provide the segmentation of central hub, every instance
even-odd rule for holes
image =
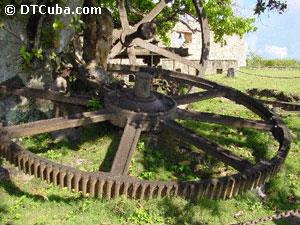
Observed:
[[[173,117],[176,111],[177,106],[175,101],[171,98],[160,93],[152,91],[152,83],[153,77],[149,74],[140,72],[135,75],[135,85],[133,89],[125,89],[121,90],[113,91],[109,93],[105,96],[105,108],[117,114],[117,117],[111,120],[113,124],[120,127],[124,127],[128,120],[134,121],[141,125],[142,130],[153,130],[157,129],[159,122],[166,119]]]

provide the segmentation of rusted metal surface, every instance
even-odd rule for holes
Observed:
[[[158,54],[166,57],[167,58],[177,61],[181,63],[192,67],[200,71],[202,70],[202,65],[198,63],[194,62],[182,57],[167,50],[159,47],[153,44],[146,42],[146,41],[139,38],[138,38],[133,41],[133,43],[136,45]]]
[[[275,221],[294,216],[298,218],[299,218],[297,221],[299,221],[300,219],[299,217],[300,217],[300,209],[294,209],[296,210],[283,211],[285,212],[277,213],[276,214],[266,217],[265,217],[258,219],[245,222],[232,224],[230,225],[248,225],[263,224],[270,221]],[[299,224],[296,222],[292,224]]]
[[[192,84],[197,87],[205,87],[209,91],[213,89],[220,90],[226,94],[224,96],[230,99],[238,99],[238,103],[243,105],[251,109],[263,118],[263,121],[250,121],[237,118],[224,117],[220,123],[229,124],[231,119],[239,121],[237,126],[242,126],[260,129],[266,125],[266,130],[271,130],[275,139],[279,142],[280,146],[276,155],[270,161],[262,161],[254,165],[237,156],[225,149],[200,136],[189,129],[177,124],[174,120],[176,115],[168,117],[159,117],[160,114],[150,113],[153,117],[148,117],[148,121],[143,119],[147,113],[145,112],[134,112],[134,116],[130,117],[131,121],[140,124],[147,123],[151,120],[159,118],[158,123],[163,127],[167,127],[181,138],[236,169],[241,172],[233,175],[210,180],[189,181],[185,182],[175,181],[147,181],[128,176],[126,171],[130,163],[130,159],[140,133],[139,127],[124,124],[125,130],[119,148],[115,161],[112,172],[86,172],[67,166],[61,165],[40,157],[26,150],[14,143],[10,141],[10,131],[14,128],[2,127],[0,136],[1,140],[0,147],[0,154],[9,161],[26,173],[34,175],[48,182],[62,187],[66,187],[70,190],[82,192],[82,195],[103,198],[113,198],[123,195],[132,198],[138,198],[142,199],[147,198],[179,195],[188,198],[195,198],[208,197],[213,199],[220,198],[224,199],[233,197],[239,194],[262,185],[278,172],[288,153],[290,142],[290,138],[289,131],[277,116],[257,101],[234,89],[225,87],[213,82],[200,78],[165,70],[152,68],[148,70],[165,79],[174,79],[178,82]],[[145,67],[132,67],[133,71],[130,71],[130,66],[114,66],[110,65],[109,68],[120,73],[129,74],[135,73],[141,71],[145,72]],[[99,116],[97,121],[90,122],[98,122],[106,119],[111,121],[119,119],[120,115],[107,109],[112,115],[106,113],[104,117],[101,113],[93,116]],[[191,119],[202,121],[207,117],[207,122],[219,123],[219,121],[215,121],[213,115],[195,115],[192,113]],[[67,124],[75,118],[58,118],[58,120],[63,120],[62,124]],[[48,131],[41,128],[40,133],[38,127],[33,127],[37,134]],[[52,122],[46,123],[51,128]],[[54,128],[58,123],[53,121]],[[71,122],[71,124],[79,124],[77,122]]]
[[[10,126],[4,129],[9,133],[11,138],[15,138],[25,136],[30,136],[48,132],[50,132],[70,128],[72,128],[89,125],[90,124],[102,122],[107,120],[112,117],[112,113],[102,110],[104,111],[92,112],[88,112],[71,116],[55,118],[46,120],[42,120],[14,126]]]
[[[198,19],[201,27],[201,36],[203,45],[202,48],[202,55],[199,63],[194,62],[189,60],[163,48],[161,48],[147,41],[154,37],[156,29],[155,28],[155,24],[152,22],[167,5],[171,1],[165,0],[161,0],[149,13],[144,16],[142,20],[135,24],[132,28],[129,26],[127,14],[124,0],[120,0],[118,5],[119,13],[120,18],[122,27],[120,31],[114,32],[116,41],[115,45],[113,47],[109,56],[110,60],[114,58],[122,52],[125,47],[127,50],[128,56],[132,65],[136,65],[136,57],[134,53],[134,46],[138,46],[162,56],[175,60],[185,65],[191,66],[197,70],[199,75],[204,75],[205,70],[209,54],[210,36],[208,21],[205,14],[203,12],[203,6],[196,1],[194,3],[198,15]]]
[[[120,35],[119,39],[115,45],[112,49],[109,58],[113,58],[122,52],[125,43],[125,47],[130,47],[131,42],[137,37],[141,37],[141,34],[139,34],[138,29],[142,25],[150,22],[164,9],[166,5],[166,1],[164,0],[160,1],[158,5],[148,14],[139,22],[132,28],[129,27],[128,21],[125,4],[123,0],[119,1],[119,13],[122,25],[122,31],[119,33]],[[131,35],[131,38],[127,39],[126,44],[125,41],[126,37],[130,37]]]
[[[87,105],[89,100],[77,97],[70,96],[66,96],[63,94],[52,91],[43,90],[39,89],[28,88],[26,87],[18,89],[14,89],[4,86],[0,86],[0,96],[21,96],[33,98],[37,98],[50,100],[56,102],[66,103],[70,104],[86,106]]]
[[[174,132],[174,133],[188,142],[194,145],[208,154],[213,156],[214,157],[231,166],[239,171],[244,171],[245,169],[249,169],[252,165],[249,161],[240,158],[229,151],[218,145],[210,141],[206,138],[202,137],[191,130],[187,128],[184,127],[178,123],[174,121],[166,121],[162,124],[168,129]]]
[[[144,49],[140,47],[132,47],[130,48],[134,48],[136,58],[146,59],[152,57],[152,55],[154,59],[156,59],[167,58],[163,56],[152,52],[148,50]],[[188,49],[189,48],[181,48],[183,47],[177,48],[169,47],[165,47],[163,48],[182,57],[186,57],[189,56]],[[127,52],[123,51],[123,52],[116,56],[115,59],[125,59],[129,58],[129,54]],[[131,64],[130,62],[130,65],[137,65],[135,64]]]
[[[119,147],[115,156],[111,170],[111,174],[116,175],[122,175],[126,176],[128,172],[129,167],[132,156],[137,144],[142,131],[140,127],[139,126],[128,121],[126,125],[120,142]]]
[[[285,102],[279,101],[262,100],[259,100],[262,102],[266,104],[271,105],[275,107],[279,107],[285,110],[290,111],[300,111],[300,104],[298,103]]]
[[[217,114],[211,113],[200,112],[196,112],[186,111],[188,110],[177,109],[177,118],[180,119],[197,120],[197,121],[213,123],[219,124],[236,127],[243,128],[251,128],[261,130],[271,131],[273,127],[272,122],[264,121],[260,120],[253,120],[242,118],[236,117]]]
[[[291,111],[300,111],[300,96],[286,93],[272,89],[261,89],[254,88],[252,89],[247,90],[248,94],[253,97],[268,105],[270,105],[274,107],[278,107],[284,109],[282,110]],[[293,79],[292,77],[289,78]]]
[[[210,91],[200,92],[189,94],[178,96],[174,96],[173,98],[177,103],[179,105],[183,105],[188,104],[199,101],[206,100],[218,97],[221,97],[225,95],[225,93],[220,90],[212,90]]]

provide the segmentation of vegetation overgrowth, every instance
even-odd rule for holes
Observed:
[[[84,198],[79,193],[71,193],[66,190],[55,187],[37,179],[22,174],[15,171],[11,181],[0,182],[0,224],[40,225],[44,224],[51,225],[64,224],[68,225],[87,224],[207,224],[229,224],[271,215],[279,211],[300,208],[300,118],[298,113],[289,113],[279,110],[280,114],[290,129],[293,137],[293,141],[289,155],[279,174],[266,185],[266,198],[261,199],[255,191],[246,193],[230,200],[186,200],[178,197],[158,199],[151,199],[147,201],[133,200],[123,198],[112,200]],[[83,170],[91,171],[98,170],[100,164],[101,170],[109,170],[111,163],[122,133],[119,129],[107,124],[83,128],[81,140],[76,143],[53,141],[50,135],[42,135],[21,140],[28,149],[51,160],[72,165]],[[176,180],[183,179],[191,180],[213,176],[221,176],[235,171],[210,158],[205,158],[204,162],[196,164],[190,158],[186,158],[178,152],[172,143],[172,136],[166,133],[163,137],[165,142],[170,144],[160,146],[155,144],[155,138],[145,135],[139,143],[130,168],[131,174],[147,180],[158,179],[165,180],[172,179]],[[248,129],[236,129],[231,127],[191,121],[181,121],[185,125],[234,152],[253,161],[274,156],[278,144],[274,142],[269,133]],[[295,76],[299,71],[256,70],[246,69],[252,73],[273,75],[273,78],[250,76],[238,73],[236,78],[227,78],[223,75],[210,76],[210,79],[238,89],[244,91],[250,88],[272,88],[289,93],[299,94],[298,79],[277,79],[284,71],[285,76]],[[193,110],[204,111],[255,119],[255,115],[245,108],[222,98],[218,98],[197,103],[191,106]],[[287,225],[291,223],[287,219],[274,222],[269,222],[264,224]],[[0,164],[9,166],[4,160]]]
[[[250,55],[247,59],[247,66],[252,67],[299,67],[300,69],[300,61],[295,59],[267,59],[261,56],[254,54],[250,54]]]

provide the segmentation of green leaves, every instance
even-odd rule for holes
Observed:
[[[235,15],[232,3],[232,0],[205,0],[204,6],[209,22],[210,28],[214,33],[215,41],[226,45],[225,38],[226,35],[231,36],[236,34],[241,37],[246,33],[257,30],[254,25],[255,19],[253,18],[246,18]],[[195,6],[194,8],[193,0],[174,0],[172,5],[165,8],[155,19],[157,26],[157,33],[158,35],[166,46],[170,44],[170,39],[168,35],[169,31],[174,27],[179,18],[188,15],[196,18]],[[131,3],[127,10],[130,24],[133,24],[137,22],[142,18],[141,13],[145,15],[151,11],[156,5],[152,0],[130,0]],[[116,2],[106,0],[101,2],[103,7],[106,7],[111,10],[114,18],[115,26],[120,27],[119,17]],[[139,13],[135,13],[137,10]]]
[[[39,49],[33,49],[33,54],[37,59],[41,59],[42,61],[43,57],[43,51],[40,47]]]
[[[26,64],[27,65],[29,65],[33,57],[33,54],[27,51],[27,50],[26,46],[22,46],[20,51],[21,57],[22,57]]]
[[[255,18],[246,18],[235,15],[234,10],[232,6],[232,0],[216,1],[218,0],[208,0],[205,4],[204,8],[205,8],[207,15],[210,27],[210,29],[214,32],[214,36],[215,42],[218,42],[222,44],[226,44],[225,38],[224,40],[225,35],[231,36],[237,34],[242,38],[244,34],[256,30],[256,27],[254,26]]]
[[[74,32],[80,32],[84,26],[84,22],[80,19],[80,16],[74,16],[72,19],[70,24],[68,25],[76,31]]]
[[[88,101],[88,105],[87,106],[89,111],[95,111],[103,108],[103,107],[100,101],[94,97]]]
[[[277,0],[258,0],[254,9],[254,13],[258,15],[259,15],[265,12],[265,10],[277,10],[279,14],[281,14],[286,11],[287,7],[287,1]]]
[[[59,159],[63,156],[61,152],[56,151],[52,150],[50,150],[46,153],[46,157],[52,160],[57,160]]]
[[[43,60],[44,56],[43,55],[43,50],[41,48],[37,49],[33,49],[32,51],[28,51],[26,46],[24,45],[23,45],[20,50],[20,54],[24,61],[27,66],[30,65],[31,62],[34,57],[37,59]]]
[[[54,31],[58,31],[59,30],[64,29],[65,25],[61,22],[60,22],[58,18],[55,18],[55,19],[52,26]]]

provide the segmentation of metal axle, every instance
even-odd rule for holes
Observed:
[[[136,97],[141,98],[148,98],[151,96],[152,84],[152,77],[150,74],[142,72],[140,72],[136,74],[134,92]]]

